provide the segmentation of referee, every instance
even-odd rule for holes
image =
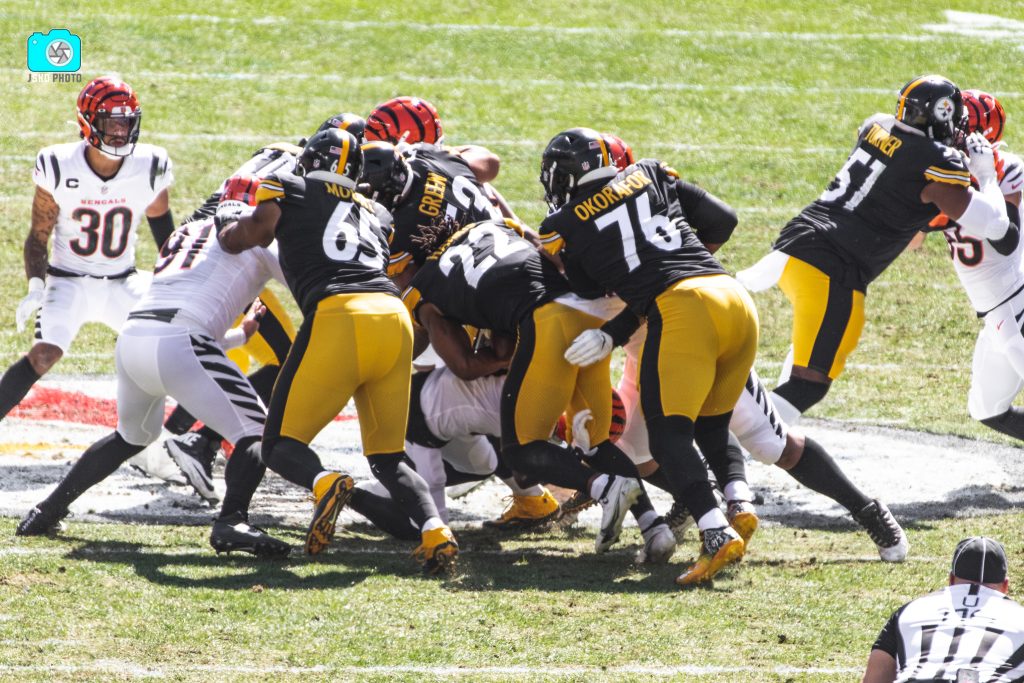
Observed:
[[[979,536],[962,540],[955,550],[947,587],[905,604],[893,614],[880,633],[870,655],[863,683],[932,683],[945,682],[968,683],[1018,683],[1024,680],[1024,607],[1008,597],[1007,559],[1003,546],[993,539]]]

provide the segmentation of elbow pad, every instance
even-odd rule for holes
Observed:
[[[1005,235],[1010,223],[1006,210],[1005,202],[1001,194],[995,193],[971,191],[971,200],[963,214],[956,220],[965,231],[972,235],[992,240],[998,240]]]

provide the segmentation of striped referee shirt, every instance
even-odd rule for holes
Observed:
[[[1019,683],[1024,681],[1024,608],[1004,594],[977,584],[956,584],[909,602],[895,612],[882,630],[873,647],[888,653],[896,659],[898,675],[895,683],[916,683],[958,680],[958,672],[964,671],[959,680],[989,683]]]

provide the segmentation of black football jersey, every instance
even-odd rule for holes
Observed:
[[[400,270],[411,257],[412,238],[419,234],[420,226],[429,225],[449,215],[461,226],[481,221],[501,218],[500,211],[491,203],[466,162],[460,157],[437,145],[417,144],[412,147],[407,157],[412,177],[408,191],[395,207],[393,213],[394,234],[392,238],[389,272]]]
[[[414,315],[416,307],[422,302],[432,303],[446,315],[464,325],[511,334],[515,333],[521,320],[538,306],[569,292],[568,282],[560,275],[556,267],[529,242],[503,221],[488,221],[467,226],[454,235],[441,249],[431,255],[417,272],[403,296],[407,306]]]
[[[376,291],[398,295],[397,289],[388,278],[385,271],[388,254],[388,228],[380,222],[377,211],[386,216],[381,208],[361,195],[337,184],[297,176],[287,172],[279,172],[264,179],[257,191],[257,202],[273,201],[278,203],[282,212],[276,228],[280,262],[287,282],[304,315],[311,314],[320,300],[335,294]]]
[[[928,183],[939,182],[965,187],[970,186],[970,175],[963,158],[956,150],[899,125],[892,116],[876,115],[865,122],[860,131],[857,143],[845,164],[820,197],[807,207],[783,229],[774,248],[805,261],[856,289],[863,290],[903,251],[917,232],[926,228],[939,211],[935,205],[922,203],[920,194]]]
[[[546,248],[554,252],[564,248],[588,282],[579,284],[582,290],[592,290],[595,283],[616,294],[638,315],[645,315],[653,300],[673,283],[686,278],[727,272],[701,243],[685,220],[677,189],[678,174],[664,163],[653,159],[644,159],[629,167],[604,184],[580,196],[547,217],[540,226],[540,237]]]

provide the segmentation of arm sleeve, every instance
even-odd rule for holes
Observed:
[[[640,320],[638,316],[627,308],[603,324],[600,329],[611,337],[613,342],[617,346],[621,346],[628,342],[630,338],[640,326]]]
[[[169,210],[165,213],[156,217],[147,217],[148,223],[156,244],[158,248],[164,244],[169,236],[174,232],[174,224],[171,211]]]
[[[898,640],[899,628],[898,619],[902,609],[895,611],[881,630],[872,647],[872,649],[882,650],[896,659],[898,654]]]
[[[737,216],[733,208],[720,199],[693,184],[678,179],[676,186],[681,206],[689,223],[701,241],[707,244],[718,244],[726,242],[731,236],[738,222]]]

